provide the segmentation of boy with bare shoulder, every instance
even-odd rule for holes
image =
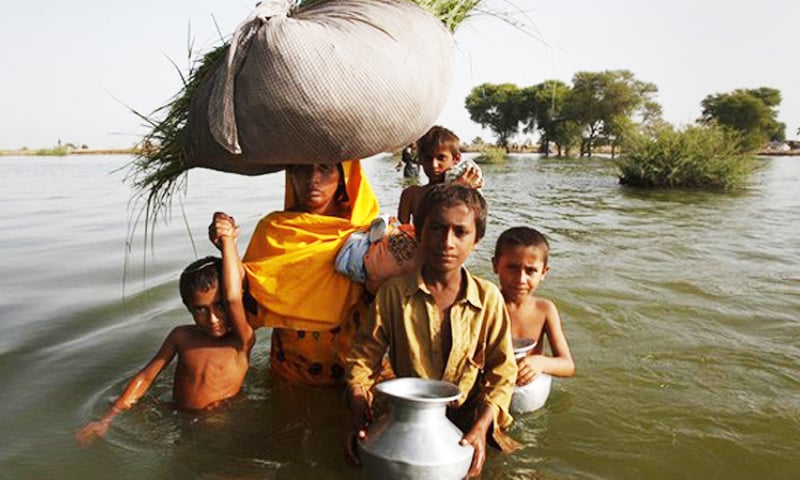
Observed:
[[[513,227],[503,232],[498,238],[493,259],[492,259],[494,271],[498,276],[501,291],[511,318],[512,334],[514,338],[528,338],[537,341],[536,346],[523,358],[518,361],[519,372],[517,379],[517,385],[525,385],[531,382],[541,373],[545,373],[560,377],[572,377],[576,371],[570,348],[565,335],[558,309],[552,301],[534,295],[535,290],[544,279],[549,269],[548,260],[550,248],[547,238],[536,230],[528,227]],[[545,356],[543,341],[546,335],[553,356]]]
[[[96,437],[104,435],[116,415],[132,407],[147,391],[160,372],[177,356],[178,362],[173,381],[173,398],[177,407],[192,410],[212,408],[224,400],[237,395],[242,385],[249,367],[250,352],[255,342],[254,332],[247,322],[242,301],[242,276],[237,244],[239,228],[231,217],[217,212],[213,218],[216,231],[216,243],[222,251],[222,258],[208,257],[193,262],[182,272],[179,283],[181,298],[194,319],[194,324],[175,327],[168,335],[154,357],[133,377],[105,415],[99,420],[90,422],[77,432],[76,439],[82,444],[87,444]]]
[[[417,142],[417,146],[419,161],[430,182],[426,185],[414,185],[406,187],[401,194],[397,217],[400,222],[405,224],[410,223],[412,217],[416,211],[423,196],[433,185],[445,183],[446,172],[461,162],[460,142],[459,137],[446,128],[437,125],[428,130]],[[474,188],[481,188],[483,184],[480,170],[474,163],[470,162],[470,166],[457,178],[456,182]]]

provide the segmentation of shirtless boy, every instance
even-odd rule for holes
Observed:
[[[402,191],[398,209],[398,220],[405,224],[410,223],[412,217],[425,193],[434,185],[445,182],[445,173],[462,160],[459,146],[460,140],[452,131],[438,125],[433,127],[417,141],[418,156],[424,172],[430,181],[425,186],[413,185],[406,188]],[[462,176],[458,178],[457,182],[475,188],[479,188],[483,185],[480,172],[477,168],[469,168]]]
[[[130,380],[123,392],[100,420],[90,422],[77,432],[76,437],[81,444],[87,444],[96,437],[104,435],[116,415],[132,407],[147,391],[160,372],[177,356],[178,362],[173,381],[173,398],[176,406],[182,409],[196,410],[214,407],[224,400],[238,394],[248,369],[250,352],[255,341],[254,332],[247,322],[242,302],[242,280],[239,256],[236,243],[239,229],[231,217],[217,213],[214,217],[218,245],[222,252],[222,258],[208,257],[193,262],[181,274],[179,285],[181,298],[194,319],[194,324],[175,327],[168,335],[152,360]]]
[[[503,232],[497,240],[494,256],[492,260],[494,271],[498,276],[503,296],[511,318],[511,330],[514,338],[529,338],[537,341],[535,348],[525,357],[518,361],[519,372],[517,378],[517,385],[525,385],[533,381],[539,373],[545,373],[560,377],[572,377],[576,371],[570,348],[564,333],[558,309],[552,301],[532,295],[549,271],[548,259],[550,246],[545,236],[536,230],[528,227],[514,227]],[[546,335],[553,357],[545,355],[543,340]]]

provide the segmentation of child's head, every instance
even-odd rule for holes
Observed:
[[[547,238],[537,230],[527,227],[514,227],[506,230],[498,238],[492,263],[494,271],[498,276],[503,294],[507,297],[523,297],[534,291],[545,277],[549,269],[548,260],[550,247]]]
[[[425,264],[438,270],[460,268],[470,253],[485,234],[487,215],[487,206],[484,198],[478,191],[458,184],[436,184],[425,193],[413,218],[416,234],[422,250]]]
[[[442,183],[444,180],[444,173],[454,165],[460,161],[461,157],[459,146],[459,138],[451,131],[438,125],[433,127],[420,138],[417,142],[417,148],[420,162],[426,175],[429,179],[431,183]]]
[[[180,277],[179,284],[180,295],[183,302],[192,315],[197,326],[204,333],[213,337],[220,337],[226,335],[230,330],[220,286],[222,262],[218,257],[209,256],[193,262],[185,268]]]

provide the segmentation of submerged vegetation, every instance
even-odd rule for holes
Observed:
[[[53,148],[45,149],[40,149],[36,150],[34,154],[37,156],[65,156],[70,153],[70,149],[65,146],[58,146]]]
[[[506,150],[500,147],[486,146],[480,150],[479,155],[474,158],[474,161],[479,164],[500,164],[506,161],[507,155]]]
[[[0,149],[0,156],[10,155],[15,156],[68,156],[73,150],[71,146],[65,146],[60,145],[50,148],[35,149],[35,150],[24,147],[18,150],[4,150]]]
[[[730,131],[716,125],[700,126],[690,126],[682,130],[677,130],[670,126],[665,125],[658,128],[653,134],[645,133],[633,134],[626,139],[624,146],[624,153],[617,161],[620,183],[625,185],[646,188],[728,189],[743,186],[756,166],[753,154],[742,146],[738,136]]]

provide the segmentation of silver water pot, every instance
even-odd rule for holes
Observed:
[[[515,386],[510,407],[511,411],[522,413],[534,411],[544,406],[550,393],[552,381],[552,377],[548,374],[544,373],[540,373],[532,382],[522,386]],[[525,338],[514,338],[513,343],[514,353],[517,360],[524,358],[537,344],[536,340]]]
[[[470,467],[474,449],[471,445],[463,446],[459,444],[464,434],[446,416],[446,405],[460,396],[458,387],[448,382],[416,378],[398,378],[380,383],[374,388],[389,398],[389,412],[372,424],[367,432],[367,436],[358,443],[361,462],[371,478],[390,479],[404,479],[459,480],[465,478]]]

